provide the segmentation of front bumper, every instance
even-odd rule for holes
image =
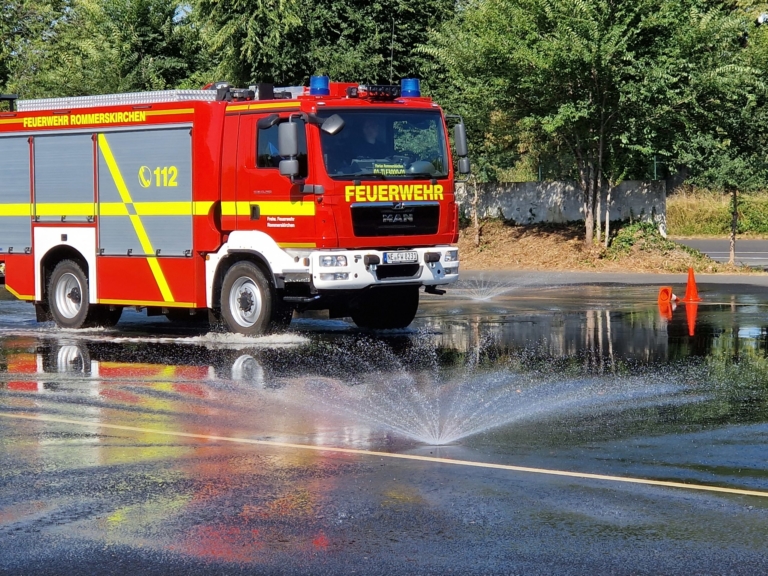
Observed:
[[[411,284],[430,286],[451,284],[458,280],[459,260],[446,261],[447,253],[457,253],[457,248],[449,246],[415,248],[406,251],[417,253],[416,262],[391,264],[386,262],[384,255],[401,252],[397,250],[333,250],[315,251],[310,254],[310,272],[314,288],[320,290],[340,290],[359,289],[371,286],[384,285]],[[323,256],[346,256],[346,266],[321,266],[320,261]],[[378,264],[370,264],[378,260]]]

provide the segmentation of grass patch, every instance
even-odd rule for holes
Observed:
[[[667,231],[672,236],[726,236],[730,235],[731,217],[731,195],[721,192],[689,187],[684,187],[667,196]],[[739,195],[739,221],[737,233],[741,235],[754,236],[768,236],[768,192]]]

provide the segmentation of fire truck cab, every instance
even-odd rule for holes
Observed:
[[[6,263],[6,286],[16,297],[35,303],[38,320],[52,320],[64,328],[117,324],[124,307],[131,306],[176,320],[203,319],[221,322],[232,332],[255,335],[288,325],[295,310],[327,309],[332,317],[350,316],[359,327],[401,328],[411,324],[418,306],[420,287],[434,294],[458,279],[458,211],[454,195],[454,173],[445,115],[438,105],[420,94],[417,80],[406,79],[400,87],[330,83],[327,77],[312,77],[309,87],[277,89],[265,84],[237,90],[222,82],[203,90],[185,90],[17,101],[17,109],[0,113],[0,260]],[[464,125],[460,118],[454,130],[459,172],[469,172]]]

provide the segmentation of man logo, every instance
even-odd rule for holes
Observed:
[[[150,187],[152,180],[152,172],[149,167],[145,166],[141,166],[138,173],[138,177],[141,187],[146,188]]]
[[[382,223],[387,224],[406,224],[414,222],[413,214],[382,214]]]

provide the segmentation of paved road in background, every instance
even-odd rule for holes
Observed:
[[[736,260],[738,264],[765,268],[768,267],[768,240],[741,240],[737,238],[736,247]],[[713,259],[720,262],[728,262],[730,246],[728,239],[675,239],[675,242],[694,248],[704,253]]]

